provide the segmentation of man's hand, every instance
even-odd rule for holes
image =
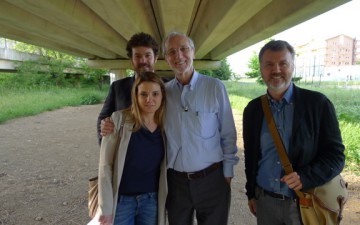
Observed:
[[[281,181],[286,183],[289,187],[289,188],[294,190],[297,191],[302,189],[302,183],[300,179],[300,176],[295,172],[293,172],[289,174],[282,177],[281,180]]]
[[[102,120],[101,121],[101,126],[100,124],[101,129],[101,133],[100,131],[101,136],[106,136],[108,134],[112,133],[114,130],[114,124],[110,117],[108,117]]]
[[[248,205],[251,213],[255,216],[256,216],[256,201],[253,197],[253,199],[248,200]]]
[[[230,187],[231,183],[232,177],[225,177],[226,182],[229,184]]]

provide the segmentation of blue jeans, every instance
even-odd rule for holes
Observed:
[[[157,225],[158,221],[158,196],[157,192],[144,193],[146,194],[130,196],[124,195],[120,195],[118,200],[114,222],[114,225]]]

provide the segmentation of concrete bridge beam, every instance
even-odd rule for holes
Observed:
[[[111,69],[110,72],[110,83],[114,82],[115,81],[126,77],[127,76],[126,71],[126,69]]]

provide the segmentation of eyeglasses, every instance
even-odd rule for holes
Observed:
[[[166,55],[171,56],[171,57],[177,55],[179,51],[180,52],[183,54],[185,54],[189,52],[190,51],[190,47],[186,46],[183,46],[177,49],[173,48],[167,51]]]

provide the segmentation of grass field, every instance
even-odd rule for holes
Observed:
[[[61,108],[65,106],[72,106],[92,104],[100,103],[106,97],[108,90],[108,84],[101,91],[96,84],[84,84],[61,86],[61,87],[54,85],[42,85],[42,83],[38,84],[38,81],[33,81],[35,76],[23,77],[12,74],[4,73],[0,73],[0,124],[8,120],[20,117],[38,114],[42,112]]]
[[[99,103],[104,100],[107,94],[109,85],[106,85],[101,91],[96,84],[73,87],[41,86],[25,86],[20,83],[9,82],[12,75],[0,73],[0,124],[11,119],[37,114],[46,111],[57,109],[66,106],[73,106]],[[327,95],[334,104],[337,112],[342,133],[343,141],[346,147],[346,169],[360,172],[360,93],[360,89],[354,89],[334,88],[334,85],[329,87],[319,87],[303,86],[303,87],[319,91]],[[228,91],[232,107],[236,110],[242,113],[244,108],[250,100],[265,93],[265,87],[252,82],[224,82]]]

